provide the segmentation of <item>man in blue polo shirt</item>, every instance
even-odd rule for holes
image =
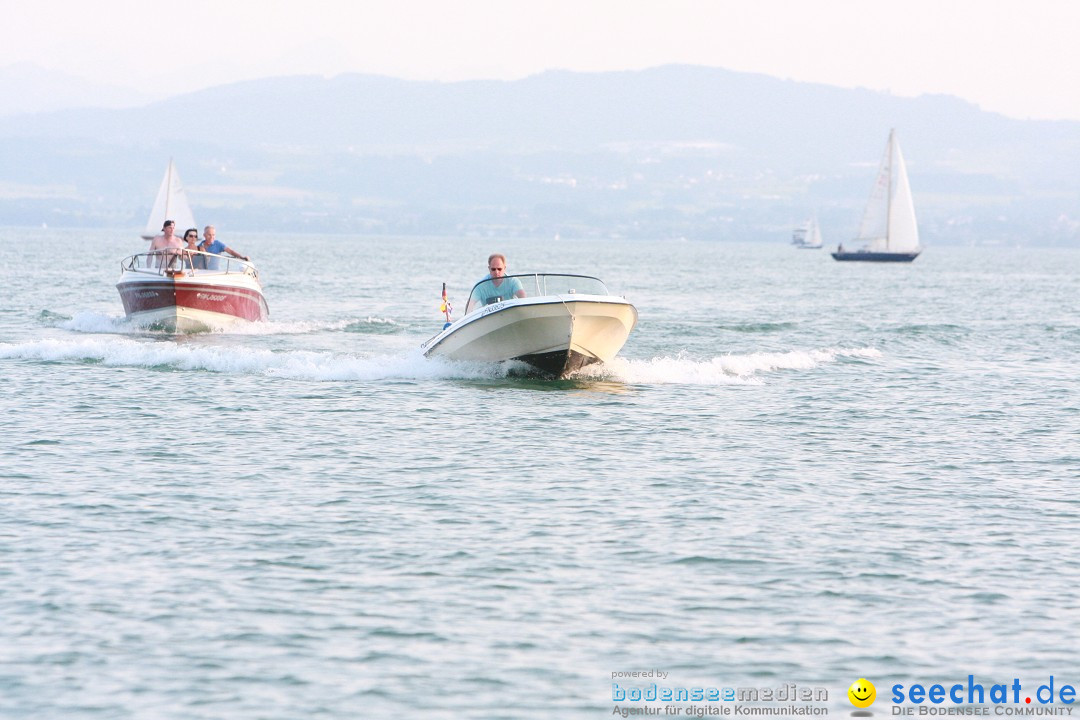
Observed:
[[[224,252],[234,257],[245,261],[249,261],[249,257],[238,253],[230,248],[220,241],[215,240],[216,231],[214,226],[209,225],[204,228],[204,240],[199,244],[198,249],[203,252],[215,255],[220,255]],[[219,260],[216,258],[201,258],[207,262],[207,269],[215,270],[219,269]]]
[[[466,315],[478,306],[485,306],[496,302],[526,297],[526,293],[518,278],[505,276],[507,263],[505,256],[499,252],[489,256],[488,265],[489,274],[475,286],[466,308]]]

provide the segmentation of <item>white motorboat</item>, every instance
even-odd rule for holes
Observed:
[[[624,298],[612,295],[599,279],[589,276],[539,273],[483,279],[473,287],[463,317],[443,327],[443,331],[423,344],[424,355],[460,361],[493,362],[516,360],[526,363],[546,375],[563,377],[589,364],[611,361],[624,345],[637,320],[637,309]],[[520,287],[525,297],[514,291]]]
[[[257,270],[250,262],[213,254],[184,250],[164,250],[130,256],[121,263],[121,276],[117,284],[127,318],[139,325],[169,332],[197,332],[218,329],[240,322],[265,320],[269,313]]]

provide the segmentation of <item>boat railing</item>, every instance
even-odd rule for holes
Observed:
[[[530,274],[517,274],[504,276],[496,286],[494,278],[486,278],[477,283],[472,289],[465,310],[466,315],[488,305],[513,299],[519,286],[526,297],[581,294],[606,296],[610,294],[603,282],[592,276],[565,274],[534,273]]]
[[[258,271],[250,262],[222,255],[185,249],[163,249],[130,256],[121,261],[122,272],[132,272],[172,277],[179,274],[191,276],[201,276],[235,274],[246,274],[258,279]]]

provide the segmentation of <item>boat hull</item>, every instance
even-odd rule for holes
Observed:
[[[637,312],[633,305],[619,297],[560,295],[500,302],[460,319],[423,345],[426,357],[443,357],[457,361],[488,362],[521,361],[545,376],[563,377],[590,364],[610,361],[624,345],[637,320]]]
[[[222,328],[239,323],[266,320],[269,314],[268,307],[257,281],[246,275],[234,274],[203,277],[178,274],[174,277],[168,277],[131,272],[125,274],[116,285],[128,319],[136,324],[152,329],[181,333],[200,332]]]
[[[901,262],[911,263],[922,251],[917,251],[905,253],[877,252],[868,251],[862,252],[836,252],[832,253],[832,257],[838,261],[888,262],[896,263]]]

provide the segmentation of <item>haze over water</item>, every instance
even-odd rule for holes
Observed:
[[[115,289],[121,258],[146,247],[133,233],[0,229],[0,716],[14,718],[294,718],[298,717],[585,718],[610,716],[612,672],[661,669],[672,686],[827,686],[832,715],[850,712],[844,692],[860,676],[873,680],[882,699],[892,683],[964,681],[1043,683],[1051,675],[1074,684],[1080,610],[1076,597],[1080,460],[1080,288],[1075,251],[931,247],[910,267],[836,263],[824,252],[752,243],[229,236],[221,239],[254,259],[263,276],[271,321],[239,331],[174,338],[129,327]],[[507,252],[510,270],[595,274],[639,309],[640,322],[616,363],[564,382],[508,376],[505,368],[426,361],[418,346],[441,328],[441,282],[459,311],[489,252]]]

